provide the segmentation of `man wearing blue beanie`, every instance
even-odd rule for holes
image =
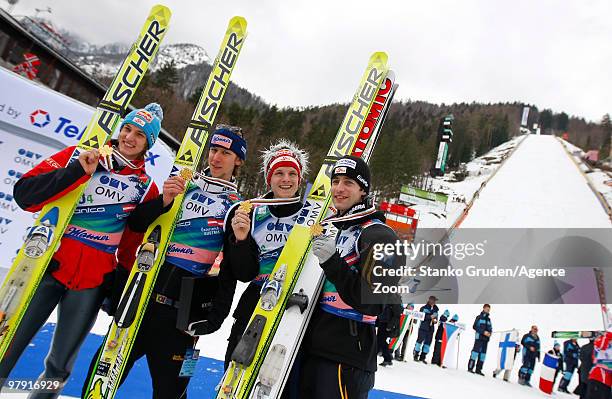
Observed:
[[[247,144],[245,140],[241,135],[241,129],[235,127],[219,124],[211,137],[209,148],[224,148],[234,153],[243,163],[246,159]]]
[[[153,146],[159,135],[161,128],[161,122],[163,119],[163,112],[161,106],[156,103],[150,103],[142,109],[136,109],[127,114],[120,126],[120,130],[127,124],[133,125],[142,131],[146,137],[147,145],[147,149],[149,149]]]

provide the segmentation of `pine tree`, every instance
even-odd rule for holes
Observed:
[[[554,128],[560,131],[563,132],[567,131],[569,122],[569,119],[568,114],[564,113],[566,112],[561,112],[560,114],[556,114],[554,118]]]
[[[550,129],[552,128],[553,124],[553,115],[552,111],[548,109],[544,109],[544,110],[540,112],[539,124],[543,134],[545,130]]]
[[[178,74],[175,62],[176,61],[172,60],[164,64],[160,68],[155,74],[154,83],[156,87],[160,89],[164,92],[170,92],[174,90],[174,85],[178,84]]]

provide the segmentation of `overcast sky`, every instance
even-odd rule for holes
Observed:
[[[162,2],[174,11],[165,43],[187,42],[202,45],[214,59],[229,18],[235,14],[247,18],[249,34],[233,76],[234,81],[269,102],[281,106],[308,106],[350,101],[370,54],[375,51],[386,51],[400,87],[395,98],[422,100],[436,103],[520,101],[598,121],[604,113],[612,112],[612,88],[610,76],[612,72],[612,2],[581,0],[498,1],[494,0],[429,1],[391,0],[310,0],[306,1],[278,0],[169,0]],[[132,42],[154,1],[134,0],[77,1],[73,0],[19,0],[12,14],[33,15],[35,8],[52,7],[52,20],[59,27],[70,29],[93,43],[102,44],[115,41]],[[0,0],[2,7],[7,7],[6,0]]]

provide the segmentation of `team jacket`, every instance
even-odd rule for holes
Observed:
[[[193,300],[214,305],[201,316],[207,319],[206,331],[198,334],[215,332],[229,313],[236,286],[236,279],[230,271],[225,257],[221,251],[228,239],[224,225],[228,211],[239,199],[237,192],[225,186],[206,182],[202,180],[196,184],[192,183],[188,186],[182,208],[181,219],[177,224],[167,250],[165,261],[161,268],[153,292],[177,301],[180,297],[181,284],[184,277],[201,277],[207,280],[205,292],[198,292]],[[219,269],[215,270],[212,266],[217,259],[221,259]]]
[[[578,364],[578,360],[580,356],[580,349],[579,345],[571,340],[566,340],[563,344],[563,357],[568,366],[574,365],[574,366]]]
[[[148,218],[144,216],[148,208],[162,207],[162,201],[156,186],[145,172],[144,160],[132,162],[139,169],[118,166],[110,173],[100,166],[91,177],[86,174],[77,159],[71,160],[75,147],[71,146],[46,159],[27,173],[14,185],[14,198],[18,205],[26,211],[37,212],[46,204],[64,195],[81,184],[89,180],[85,193],[81,198],[49,267],[53,270],[53,276],[68,288],[78,290],[98,287],[104,280],[104,276],[113,271],[118,262],[129,269],[133,263],[136,249],[149,222]]]
[[[246,240],[237,241],[230,224],[237,206],[230,209],[227,218],[226,233],[226,243],[224,249],[224,260],[231,270],[231,274],[239,281],[247,282],[251,281],[251,286],[243,293],[233,314],[234,318],[240,319],[250,317],[259,297],[250,293],[257,291],[270,274],[283,248],[289,233],[302,207],[302,202],[293,204],[273,205],[269,206],[261,205],[255,206],[251,213],[251,229]],[[268,193],[264,198],[272,198],[272,193]]]
[[[598,381],[612,388],[612,368],[610,364],[612,361],[612,332],[608,331],[596,339],[593,346],[593,366],[589,374],[589,379]]]
[[[380,315],[386,304],[391,302],[390,298],[373,295],[374,287],[378,283],[388,286],[397,285],[398,279],[394,277],[381,277],[371,273],[372,268],[378,266],[398,269],[402,263],[402,258],[397,256],[386,256],[379,260],[373,259],[373,249],[375,244],[396,243],[397,237],[389,227],[379,223],[375,223],[362,230],[356,244],[359,256],[350,266],[338,251],[328,260],[321,265],[326,277],[334,286],[343,302],[359,313],[370,316]],[[371,372],[376,371],[376,337],[374,325],[339,316],[325,310],[320,306],[316,306],[303,342],[303,348],[307,353]],[[361,226],[369,221],[376,220],[385,221],[384,214],[378,212],[355,220],[334,224],[338,229],[338,234],[355,226]],[[363,301],[363,296],[369,299]]]
[[[475,329],[475,340],[485,341],[489,341],[490,337],[485,335],[484,332],[487,331],[492,334],[492,325],[489,314],[483,311],[476,317],[473,326],[474,331]]]
[[[540,341],[539,336],[528,333],[522,337],[521,344],[523,346],[522,353],[524,358],[527,356],[533,356],[539,359],[540,357]],[[529,348],[534,348],[534,351],[533,351]]]
[[[435,325],[431,320],[438,317],[439,308],[435,304],[433,305],[424,304],[419,310],[424,313],[424,319],[419,326],[419,330],[430,332],[434,332]]]
[[[337,316],[342,317],[369,324],[375,324],[377,317],[361,313],[342,300],[337,288],[329,279],[326,279],[319,302],[321,309]],[[338,232],[336,239],[336,248],[341,257],[349,268],[353,270],[354,266],[359,262],[360,256],[358,245],[359,239],[364,230],[378,224],[385,226],[380,220],[372,219],[360,224],[353,225]]]

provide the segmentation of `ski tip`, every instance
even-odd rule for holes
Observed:
[[[50,225],[54,225],[53,226],[57,225],[58,220],[59,216],[59,208],[57,207],[53,207],[40,218],[40,222],[42,223],[46,221],[48,221]]]
[[[235,16],[233,17],[232,17],[229,24],[230,28],[231,29],[235,31],[246,31],[247,23],[246,19],[244,17],[240,16]]]
[[[376,52],[371,55],[370,60],[371,63],[375,63],[386,64],[388,60],[388,56],[387,53],[383,52]]]
[[[150,14],[153,18],[157,19],[164,24],[167,24],[172,14],[171,10],[167,7],[163,5],[159,4],[152,6]]]

